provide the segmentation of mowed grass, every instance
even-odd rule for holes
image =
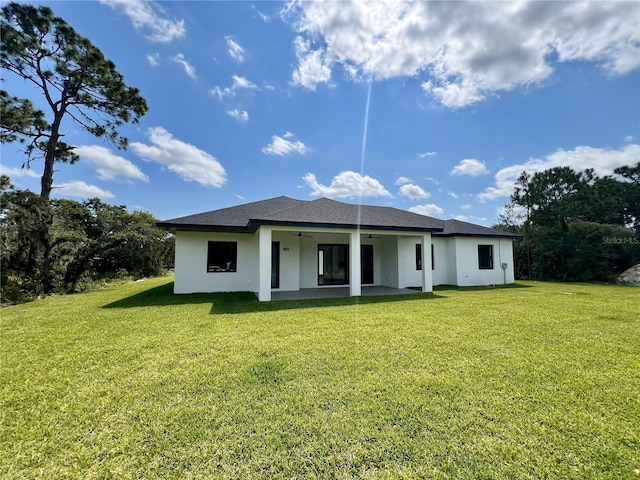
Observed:
[[[581,479],[640,478],[640,289],[579,284],[521,283],[509,288],[468,289],[440,288],[433,295],[260,303],[251,294],[171,295],[171,277],[112,286],[97,292],[47,299],[1,310],[0,478],[118,478],[333,478],[453,478],[457,479],[546,478]]]

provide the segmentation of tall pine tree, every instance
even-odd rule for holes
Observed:
[[[6,92],[2,92],[3,114],[5,107],[16,119],[10,127],[3,121],[4,135],[12,135],[27,143],[27,165],[35,158],[41,156],[45,160],[41,183],[41,197],[49,200],[52,188],[55,161],[73,163],[79,159],[72,147],[63,141],[62,125],[65,118],[70,118],[78,126],[94,135],[105,139],[121,148],[126,148],[128,141],[116,131],[123,124],[129,122],[137,123],[148,110],[146,102],[137,89],[127,86],[122,75],[117,71],[114,63],[104,57],[103,53],[87,39],[79,34],[61,18],[54,15],[50,8],[43,6],[36,7],[26,4],[10,3],[2,8],[0,25],[1,37],[0,66],[34,86],[44,97],[49,108],[49,114],[40,115],[24,100],[9,96]],[[23,124],[29,119],[30,114],[34,123],[30,126]]]

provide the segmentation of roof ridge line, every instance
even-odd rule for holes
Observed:
[[[279,213],[297,208],[301,206],[300,204],[294,206],[273,211],[268,212],[266,215],[271,215]],[[304,204],[310,203],[309,201],[296,199],[287,196],[281,195],[283,196],[275,197],[272,199],[281,198],[285,198],[299,202],[306,203]],[[249,217],[247,224],[247,227],[251,222],[256,220],[260,220],[260,218]]]

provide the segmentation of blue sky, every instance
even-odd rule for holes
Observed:
[[[49,3],[50,7],[113,60],[129,85],[140,89],[150,109],[139,125],[128,125],[120,130],[132,143],[124,152],[79,130],[70,120],[64,124],[65,141],[76,146],[82,160],[74,165],[58,164],[54,178],[55,196],[79,200],[97,196],[107,202],[143,210],[165,219],[283,195],[301,199],[328,197],[347,202],[391,206],[442,218],[455,218],[485,225],[493,224],[513,189],[513,181],[522,170],[533,172],[556,166],[595,169],[601,176],[640,160],[640,8],[639,2],[426,3],[352,2],[144,2],[133,0]],[[33,162],[30,170],[20,168],[24,159],[17,145],[2,145],[2,169],[17,187],[38,191],[42,162]],[[3,71],[3,87],[13,95],[30,97],[44,108],[36,92]]]

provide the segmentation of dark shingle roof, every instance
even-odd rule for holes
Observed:
[[[192,229],[197,230],[229,230],[246,231],[250,221],[255,218],[263,216],[279,211],[289,209],[306,202],[300,200],[296,200],[285,196],[265,200],[221,209],[158,222],[157,226],[168,228],[174,228],[186,230]]]
[[[268,222],[302,224],[318,224],[342,226],[358,226],[362,227],[431,230],[440,230],[444,227],[442,220],[388,207],[357,205],[339,202],[325,198],[303,203],[293,208],[273,213],[259,219]]]
[[[435,233],[432,236],[470,236],[493,237],[516,238],[521,238],[521,235],[465,222],[459,220],[452,219],[444,221],[444,231]]]
[[[156,223],[161,227],[182,230],[222,231],[231,232],[255,232],[260,225],[271,225],[308,227],[317,226],[333,228],[353,228],[357,226],[364,228],[424,232],[433,232],[434,236],[471,236],[520,238],[519,235],[456,220],[442,220],[390,207],[385,207],[348,204],[325,198],[310,201],[298,200],[283,196],[275,198],[168,220]]]
[[[396,230],[441,231],[445,222],[441,220],[389,207],[361,206],[339,202],[324,198],[312,201],[295,200],[284,196],[271,199],[159,222],[157,226],[182,230],[236,231],[252,232],[256,230],[260,224],[301,226],[352,227],[356,226]]]

